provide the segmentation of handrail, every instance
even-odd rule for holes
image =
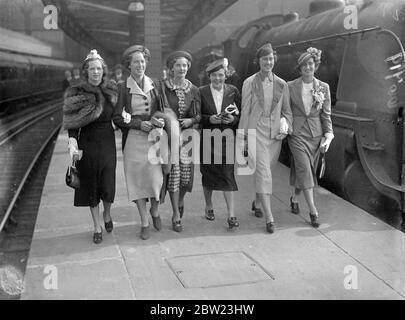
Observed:
[[[375,31],[382,31],[387,30],[382,28],[379,26],[375,26],[377,27],[363,29],[354,31],[351,31],[343,33],[326,36],[310,39],[297,42],[293,42],[293,43],[289,42],[285,44],[279,45],[274,46],[275,49],[288,46],[299,45],[311,42],[315,42],[327,39],[342,37],[351,36],[351,35],[363,33]]]

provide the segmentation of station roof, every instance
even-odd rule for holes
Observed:
[[[87,46],[95,47],[112,56],[120,55],[133,41],[130,36],[129,19],[134,17],[129,10],[134,7],[134,1],[128,0],[41,0],[45,5],[55,5],[58,10],[58,23],[61,29],[76,41]],[[162,53],[164,55],[179,48],[196,33],[226,9],[238,0],[160,0],[161,33]],[[138,12],[139,25],[143,26],[144,20],[143,12]]]

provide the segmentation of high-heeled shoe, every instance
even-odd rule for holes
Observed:
[[[259,218],[262,218],[263,217],[263,213],[259,207],[258,209],[255,205],[255,199],[252,203],[252,211],[254,211],[254,215]]]
[[[180,232],[182,231],[182,227],[181,220],[175,221],[172,220],[172,227],[175,232]]]
[[[96,245],[97,244],[101,243],[103,239],[102,236],[102,229],[101,232],[94,232],[93,237],[93,241]]]
[[[215,220],[214,210],[212,209],[205,209],[205,217],[206,219],[211,221]]]
[[[179,208],[180,219],[184,218],[183,217],[184,211],[184,204],[183,206],[179,206],[179,207],[178,210]]]
[[[234,227],[239,227],[239,223],[236,217],[231,217],[227,219],[228,225],[229,225],[229,229],[236,228]]]
[[[309,213],[311,222],[311,224],[314,228],[318,228],[320,225],[320,224],[318,216],[313,214]]]
[[[300,211],[298,202],[294,202],[292,201],[293,197],[291,195],[290,199],[290,203],[291,211],[293,214],[299,214]]]
[[[109,233],[111,233],[113,229],[113,223],[112,219],[108,222],[106,222],[104,223],[106,231]]]
[[[152,216],[153,225],[156,230],[159,231],[161,230],[161,220],[160,216],[156,217]]]
[[[268,233],[274,233],[275,229],[275,223],[273,222],[270,222],[266,223],[266,229]]]
[[[147,226],[142,226],[141,229],[141,233],[140,235],[141,239],[145,240],[149,239],[150,235],[149,229],[149,225]]]

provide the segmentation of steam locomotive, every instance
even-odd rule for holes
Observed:
[[[383,213],[383,218],[388,222],[400,221],[402,213],[402,227],[405,220],[405,142],[404,119],[405,91],[405,52],[403,46],[405,39],[405,0],[365,0],[355,5],[348,6],[342,1],[328,1],[311,2],[309,17],[299,20],[297,14],[291,13],[283,17],[276,15],[268,16],[242,27],[223,43],[224,54],[234,66],[240,77],[244,79],[258,70],[258,66],[254,64],[254,54],[258,48],[269,41],[277,52],[278,60],[273,71],[287,81],[300,76],[295,69],[298,54],[313,46],[322,50],[322,62],[316,76],[330,85],[332,102],[332,118],[335,137],[326,156],[326,172],[321,184],[333,192],[371,213]]]
[[[61,94],[65,70],[70,70],[78,64],[53,58],[53,47],[32,37],[8,30],[0,28],[0,116],[4,116],[18,111],[30,105]]]

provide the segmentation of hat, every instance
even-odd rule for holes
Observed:
[[[270,43],[267,43],[262,46],[256,51],[256,58],[259,59],[263,56],[266,56],[272,53],[274,53],[272,46]]]
[[[226,69],[227,62],[226,64],[225,59],[226,58],[222,58],[208,64],[208,65],[206,69],[207,75],[210,76],[210,74],[215,72],[221,69]]]
[[[92,49],[88,54],[85,59],[85,61],[92,60],[96,59],[103,60],[103,59],[98,53],[96,49]]]
[[[169,69],[171,69],[173,66],[176,59],[183,57],[187,59],[191,64],[192,60],[192,55],[185,51],[176,51],[174,52],[173,52],[167,57],[166,64]]]
[[[123,58],[124,60],[133,53],[135,52],[139,52],[143,53],[143,55],[149,59],[151,58],[151,55],[149,50],[145,47],[141,45],[133,45],[126,49],[123,54]]]
[[[299,69],[300,66],[306,62],[311,58],[313,58],[315,63],[318,64],[320,64],[322,51],[318,49],[311,47],[307,49],[307,51],[301,54],[298,59],[296,68]]]

